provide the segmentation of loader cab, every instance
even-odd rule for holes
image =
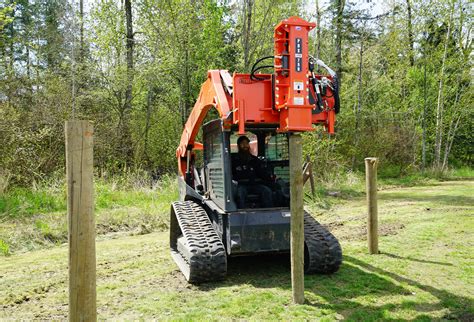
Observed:
[[[225,212],[231,212],[246,209],[276,208],[289,207],[289,174],[288,139],[286,134],[277,133],[275,128],[270,127],[249,129],[246,135],[250,140],[250,152],[258,158],[260,163],[268,175],[268,180],[260,183],[271,189],[273,197],[270,205],[263,206],[262,198],[258,192],[249,193],[244,203],[240,202],[237,192],[238,184],[232,174],[232,161],[238,152],[237,139],[237,128],[232,128],[228,131],[222,131],[222,124],[220,119],[209,122],[203,126],[203,161],[202,168],[199,172],[203,183],[204,195]]]

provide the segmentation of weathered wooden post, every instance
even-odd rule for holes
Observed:
[[[378,219],[377,196],[377,168],[378,158],[365,158],[366,180],[366,188],[368,209],[367,232],[369,254],[379,254],[378,245]]]
[[[93,126],[87,121],[67,121],[65,125],[66,147],[66,167],[68,200],[67,207],[68,216],[69,264],[69,321],[96,321],[96,264],[95,241],[95,224],[93,194]]]
[[[291,273],[293,300],[295,304],[303,304],[305,300],[304,297],[304,220],[303,197],[303,185],[302,160],[302,142],[300,134],[291,134],[289,140],[290,179],[290,200],[291,222],[291,236],[290,240],[291,246]]]

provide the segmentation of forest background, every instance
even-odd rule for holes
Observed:
[[[74,118],[91,120],[95,128],[94,158],[97,177],[104,177],[133,172],[155,179],[176,171],[175,153],[184,123],[192,108],[209,69],[226,69],[246,73],[257,59],[273,53],[273,28],[281,20],[295,15],[317,23],[319,27],[310,33],[310,52],[336,70],[340,81],[341,108],[334,137],[328,137],[321,129],[304,135],[304,152],[315,163],[315,175],[321,180],[331,180],[345,174],[363,170],[363,158],[369,156],[380,157],[380,175],[397,177],[419,172],[437,174],[445,172],[451,167],[473,167],[473,143],[472,36],[472,7],[467,0],[392,0],[381,3],[368,1],[358,2],[340,0],[322,1],[242,0],[237,1],[197,0],[95,0],[0,0],[0,194],[13,187],[30,187],[47,178],[65,176],[64,121]]]
[[[76,118],[94,122],[94,199],[97,239],[98,305],[100,319],[197,319],[221,317],[232,319],[293,319],[414,320],[474,320],[472,295],[473,167],[473,59],[472,48],[473,6],[470,0],[306,0],[0,0],[0,272],[0,317],[23,319],[67,319],[67,252],[68,230],[65,173],[64,121]],[[290,268],[265,259],[232,262],[227,282],[204,288],[188,286],[169,256],[168,236],[170,203],[178,199],[175,152],[184,125],[210,68],[248,73],[255,60],[273,53],[273,27],[282,20],[295,15],[319,24],[310,34],[310,52],[336,70],[340,79],[341,112],[337,115],[336,136],[330,137],[320,128],[304,135],[303,153],[312,159],[317,193],[306,193],[305,209],[339,238],[344,251],[344,263],[336,277],[307,276],[306,288],[307,306],[291,306]],[[366,254],[366,215],[364,157],[379,157],[379,231],[382,254],[375,256]],[[448,177],[467,180],[440,182]]]

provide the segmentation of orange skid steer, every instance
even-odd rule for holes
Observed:
[[[291,17],[277,24],[274,31],[274,55],[257,60],[249,74],[235,73],[231,75],[225,70],[211,70],[185,125],[177,152],[180,201],[172,202],[170,218],[170,246],[172,256],[189,283],[199,283],[223,279],[227,274],[227,256],[250,255],[266,253],[290,252],[290,218],[288,137],[293,132],[313,131],[315,124],[322,124],[330,134],[334,134],[334,124],[339,108],[338,85],[335,73],[321,61],[308,55],[308,32],[316,26],[298,17]],[[306,274],[319,273],[328,274],[337,271],[342,261],[341,247],[337,239],[310,215],[305,212],[304,223],[305,252],[304,265]],[[268,182],[258,182],[270,188],[273,195],[271,203],[262,201],[262,196],[249,194],[243,203],[238,200],[237,190],[240,183],[233,179],[232,161],[237,152],[237,138],[243,134],[249,138],[251,149],[270,176]],[[316,64],[327,70],[329,74],[321,75],[315,73]],[[273,67],[274,72],[270,74],[257,73],[260,69]],[[196,139],[201,128],[203,142],[199,143]],[[273,59],[273,65],[262,65],[263,61]],[[218,117],[203,124],[212,114]]]

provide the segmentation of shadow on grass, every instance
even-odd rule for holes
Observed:
[[[429,293],[438,299],[439,303],[418,303],[413,300],[403,301],[400,305],[394,304],[387,304],[375,308],[379,310],[397,308],[397,306],[404,308],[411,308],[421,312],[429,312],[435,310],[439,310],[443,308],[448,308],[451,313],[443,318],[465,321],[474,321],[474,305],[473,300],[467,297],[457,295],[444,290],[429,286],[374,266],[351,256],[345,256],[346,263],[357,266],[365,271],[364,273],[371,276],[384,279],[387,288],[384,292],[391,295],[404,295],[411,294],[412,291],[397,285],[390,281],[390,279],[401,284],[406,284],[413,288],[416,288]],[[363,307],[361,309],[367,308],[372,309],[375,307]],[[401,287],[402,292],[397,293]],[[421,315],[416,318],[421,318]]]
[[[437,204],[443,204],[453,206],[474,206],[474,197],[455,195],[439,195],[441,194],[431,195],[426,194],[420,195],[415,195],[408,192],[404,193],[396,192],[386,192],[378,195],[378,199],[386,201],[397,200],[401,200],[423,202],[431,202]]]
[[[312,306],[322,310],[330,310],[352,320],[389,320],[388,315],[389,311],[410,310],[420,312],[412,319],[431,319],[430,312],[449,309],[449,314],[442,318],[463,321],[472,321],[474,317],[474,307],[472,299],[429,286],[374,266],[351,256],[344,256],[344,262],[337,274],[329,275],[309,275],[305,276],[306,305]],[[224,282],[201,285],[200,290],[209,290],[224,286],[249,284],[257,288],[281,288],[287,290],[291,289],[289,255],[266,255],[262,256],[231,258],[228,264],[228,277]],[[438,301],[425,302],[415,295],[421,290],[429,293],[438,299]],[[364,297],[364,302],[375,303],[369,305],[361,304],[359,299]],[[398,256],[390,254],[383,254],[390,257],[398,258]],[[324,303],[316,298],[323,297]],[[388,298],[383,305],[384,297]],[[422,262],[432,263],[428,261],[418,260]]]
[[[451,263],[442,262],[426,260],[413,258],[411,257],[405,257],[389,253],[384,252],[380,252],[381,255],[384,255],[392,258],[406,260],[418,262],[423,263],[440,265],[449,266],[453,266],[453,264]]]

